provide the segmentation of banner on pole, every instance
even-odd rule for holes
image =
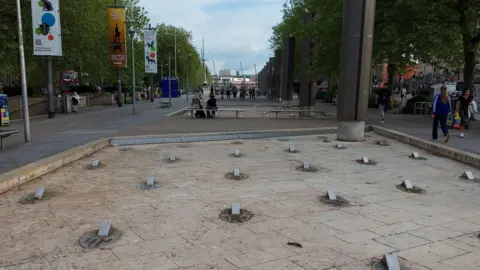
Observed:
[[[33,54],[39,56],[62,56],[62,48],[59,0],[31,0],[33,36]]]
[[[145,61],[145,73],[157,73],[157,46],[156,42],[157,32],[156,30],[145,29],[144,31]]]
[[[109,45],[110,63],[111,67],[116,68],[123,68],[127,67],[127,60],[126,41],[125,18],[125,8],[108,8],[108,21],[109,41]]]

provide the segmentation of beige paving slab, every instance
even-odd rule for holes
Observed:
[[[448,259],[441,261],[441,264],[445,265],[452,268],[459,269],[471,270],[478,269],[478,268],[480,264],[480,251],[476,252],[474,252],[467,254],[461,255],[454,258]]]
[[[463,233],[439,226],[431,226],[433,227],[428,227],[416,230],[410,231],[409,233],[415,236],[417,236],[433,242],[456,237],[462,235]]]
[[[372,268],[371,262],[367,260],[363,260],[361,261],[357,261],[347,264],[339,266],[333,269],[344,270],[371,270]]]
[[[243,254],[233,257],[226,258],[227,261],[239,268],[243,268],[265,263],[268,262],[286,258],[298,255],[299,254],[295,252],[282,246],[276,246],[267,248],[262,251],[257,251],[249,253]]]
[[[338,235],[336,237],[350,243],[356,243],[365,241],[380,237],[380,235],[372,232],[371,231],[363,230],[365,231],[361,231],[344,234]]]
[[[402,222],[390,225],[383,226],[370,229],[368,230],[377,234],[385,236],[411,231],[423,228],[425,227],[416,223],[407,221],[408,222]]]
[[[285,229],[277,232],[292,240],[301,242],[315,240],[313,239],[320,240],[324,238],[333,236],[337,235],[341,232],[333,228],[320,223],[314,224],[302,224],[298,226],[291,228]]]
[[[471,233],[480,231],[480,226],[477,224],[466,221],[464,220],[460,220],[462,221],[456,221],[443,224],[441,224],[442,227],[450,229],[456,231],[464,233]]]
[[[383,226],[386,224],[364,217],[360,216],[356,216],[354,217],[341,219],[337,219],[325,222],[323,223],[340,231],[342,231],[346,233],[354,232],[377,227]]]
[[[206,245],[200,245],[193,247],[188,247],[180,249],[165,253],[167,257],[171,259],[174,263],[181,267],[192,266],[198,264],[202,264],[207,263],[225,258],[239,255],[241,252],[233,248],[225,243],[210,243]]]
[[[243,270],[268,270],[272,269],[285,270],[303,270],[305,269],[285,259],[281,259],[283,260],[278,260],[250,267],[246,268],[243,268]]]
[[[157,254],[150,254],[139,256],[133,259],[128,258],[120,261],[121,266],[116,269],[136,269],[134,270],[150,269],[169,270],[178,269],[178,266],[170,260],[170,259],[163,255]],[[108,269],[106,265],[101,267],[104,267],[104,269]],[[114,268],[109,268],[110,270]]]
[[[396,249],[387,246],[379,243],[372,240],[367,240],[367,241],[356,243],[338,247],[334,247],[333,249],[337,250],[345,254],[358,260],[363,260],[374,257],[380,256],[386,253],[394,252]]]
[[[452,240],[467,244],[468,245],[480,248],[480,238],[477,233],[473,234],[468,234],[464,235],[454,238],[450,239]]]
[[[386,224],[393,224],[401,222],[409,221],[425,217],[425,216],[405,210],[401,209],[394,209],[392,210],[384,211],[366,215],[368,218],[379,221]]]
[[[234,270],[238,269],[238,268],[230,263],[224,259],[207,263],[203,264],[197,264],[192,266],[186,267],[178,268],[178,270]]]
[[[429,241],[412,235],[407,233],[399,233],[401,234],[396,234],[385,237],[375,238],[375,242],[376,241],[385,245],[389,246],[398,250],[402,250],[418,246],[424,245],[430,243]]]
[[[309,270],[322,269],[326,269],[340,265],[350,263],[355,261],[355,259],[345,255],[338,251],[331,249],[326,249],[313,253],[304,254],[297,256],[288,258],[290,261],[304,268]]]
[[[465,250],[450,246],[440,243],[436,242],[436,243],[429,244],[408,249],[399,252],[397,255],[408,260],[414,262],[423,266],[431,268],[435,263],[467,253]]]

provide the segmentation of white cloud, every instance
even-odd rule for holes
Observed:
[[[240,68],[241,61],[245,74],[254,74],[254,63],[259,71],[271,55],[268,41],[272,32],[272,26],[281,21],[281,8],[284,0],[176,0],[172,1],[146,0],[140,0],[140,4],[148,10],[150,18],[153,24],[162,22],[182,27],[192,32],[194,45],[200,50],[203,37],[205,41],[205,51],[206,63],[212,71],[214,59],[216,71],[226,68],[234,71]]]

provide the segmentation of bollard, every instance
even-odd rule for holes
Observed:
[[[43,198],[41,197],[43,197],[45,192],[45,188],[44,187],[41,187],[37,188],[37,189],[34,196],[35,198],[35,199],[39,200]]]
[[[233,176],[236,177],[240,177],[240,172],[238,168],[235,168],[233,172]]]
[[[232,203],[232,210],[231,214],[234,215],[240,215],[240,205],[237,203]]]

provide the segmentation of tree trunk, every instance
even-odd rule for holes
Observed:
[[[467,44],[465,44],[465,37],[464,39],[464,88],[466,89],[470,89],[471,93],[475,91],[474,80],[474,74],[476,62],[476,50],[475,50],[473,45],[471,44],[469,40],[467,40]]]
[[[467,18],[466,13],[469,7],[468,2],[464,0],[461,0],[458,4],[459,19],[460,23],[459,25],[461,30],[462,35],[462,39],[464,54],[464,89],[470,89],[472,93],[475,91],[474,84],[474,73],[476,62],[476,46],[479,42],[474,40],[471,32],[469,27],[469,21]]]
[[[393,79],[394,79],[395,65],[394,63],[389,63],[388,66],[387,70],[388,76],[388,88],[391,94],[392,92],[393,94],[393,88],[394,84]]]

